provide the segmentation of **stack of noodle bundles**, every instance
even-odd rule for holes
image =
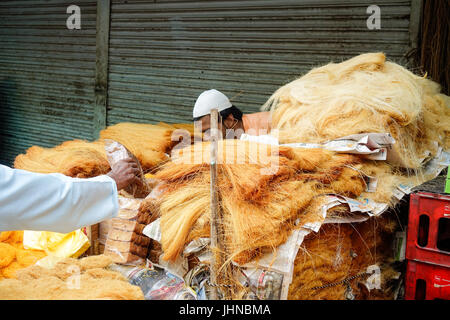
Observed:
[[[292,149],[283,147],[263,153],[266,161],[260,161],[243,141],[219,142],[218,188],[223,216],[226,257],[240,264],[250,261],[284,243],[292,230],[305,222],[321,220],[316,214],[326,194],[338,194],[353,198],[363,196],[375,201],[394,205],[393,193],[399,184],[412,182],[417,185],[429,178],[421,175],[425,159],[436,156],[441,148],[449,150],[449,97],[441,94],[438,84],[417,76],[398,65],[387,61],[381,52],[361,55],[339,64],[330,64],[313,70],[304,76],[282,87],[274,93],[263,108],[272,110],[272,128],[279,130],[280,143],[320,143],[352,134],[367,133],[390,133],[396,140],[393,152],[399,158],[389,162],[363,160],[357,156],[337,154],[320,149]],[[371,264],[379,265],[389,260],[391,237],[397,223],[387,212],[383,217],[372,218],[365,223],[324,225],[318,234],[311,233],[306,239],[296,259],[294,277],[288,297],[294,299],[343,299],[345,287],[335,286],[313,290],[312,288],[338,282],[364,271]],[[209,236],[209,213],[210,196],[209,181],[209,147],[199,151],[194,146],[185,150],[163,167],[157,176],[162,182],[163,197],[159,199],[157,212],[161,218],[163,260],[174,260],[182,252],[185,245],[196,238]],[[352,281],[352,289],[361,295],[384,298],[392,294],[383,282],[384,294],[369,292]],[[229,164],[219,162],[230,156],[223,150],[238,149],[232,156],[245,162]],[[367,192],[366,187],[367,175],[377,179],[378,185],[375,192]],[[330,215],[348,215],[348,209],[341,206],[332,209]],[[388,266],[381,270],[391,275],[381,279],[390,279],[395,272]],[[273,163],[277,163],[277,171],[262,173]]]
[[[229,259],[241,264],[248,262],[268,251],[273,250],[284,242],[296,226],[297,219],[302,223],[320,220],[317,210],[307,210],[309,206],[317,206],[322,200],[321,195],[332,193],[355,197],[361,194],[365,188],[365,182],[359,171],[351,168],[362,163],[356,156],[336,154],[322,149],[293,149],[285,147],[275,147],[236,140],[223,140],[219,142],[218,171],[218,186],[222,209],[227,255]],[[210,192],[209,143],[200,143],[182,150],[178,156],[163,166],[156,176],[164,186],[164,192],[158,202],[158,210],[161,220],[163,259],[174,261],[183,250],[185,245],[195,239],[209,236]]]
[[[308,222],[324,222],[319,210],[328,194],[337,194],[353,198],[363,195],[370,195],[366,191],[365,174],[379,174],[381,178],[392,171],[390,165],[379,168],[371,161],[365,161],[354,155],[340,154],[322,149],[297,149],[285,147],[276,147],[236,140],[221,140],[218,145],[218,188],[223,220],[224,246],[227,262],[233,261],[242,264],[253,261],[265,253],[276,251],[278,246],[286,241],[293,230]],[[182,150],[177,154],[156,173],[156,178],[160,180],[160,196],[143,200],[140,211],[160,217],[162,259],[173,261],[181,254],[185,246],[193,240],[210,236],[210,143],[201,143]],[[368,266],[386,260],[383,250],[382,231],[373,229],[364,224],[346,225],[333,224],[322,228],[316,236],[314,232],[307,237],[296,259],[294,278],[289,295],[289,299],[343,299],[345,288],[337,287],[333,290],[310,291],[315,285],[322,285],[332,280],[340,281],[358,272],[365,271]],[[389,192],[380,187],[376,192],[370,194],[373,199],[389,199]],[[333,215],[348,215],[348,208],[341,206],[334,209]],[[356,293],[362,291],[355,281],[352,285]],[[358,259],[350,258],[351,249],[358,254]]]
[[[298,79],[278,89],[268,100],[262,109],[272,110],[272,128],[278,129],[281,143],[299,142],[308,143],[320,143],[353,134],[374,132],[379,133],[390,133],[395,139],[394,152],[399,158],[392,164],[411,169],[420,169],[423,159],[437,154],[440,146],[446,150],[450,148],[449,130],[450,126],[450,97],[440,93],[440,86],[425,78],[417,76],[399,65],[386,61],[384,53],[366,53],[337,64],[332,63],[314,69]]]

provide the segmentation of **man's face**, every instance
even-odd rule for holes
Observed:
[[[203,136],[203,141],[208,141],[210,140],[211,122],[210,115],[206,115],[199,120],[194,122],[195,134],[197,136]],[[222,137],[226,136],[225,135],[225,129],[222,123],[221,118],[219,113],[219,119],[218,128],[221,133],[222,131]]]

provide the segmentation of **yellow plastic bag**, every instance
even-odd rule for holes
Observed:
[[[23,240],[23,245],[25,249],[33,249],[45,251],[48,256],[53,256],[63,258],[77,258],[82,254],[90,247],[90,243],[88,237],[83,233],[81,229],[79,229],[66,234],[53,232],[41,231],[24,231]]]

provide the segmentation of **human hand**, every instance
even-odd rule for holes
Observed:
[[[125,188],[132,183],[140,181],[138,177],[139,171],[138,166],[135,161],[131,158],[127,158],[117,162],[112,168],[112,169],[107,175],[113,179],[116,183],[118,191]]]

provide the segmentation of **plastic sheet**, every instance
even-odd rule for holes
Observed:
[[[139,182],[133,183],[126,188],[125,187],[125,191],[132,196],[136,198],[145,198],[150,192],[150,187],[147,182],[142,168],[140,163],[136,157],[123,145],[113,140],[105,139],[105,148],[109,164],[112,168],[117,162],[127,158],[132,158],[138,166],[139,172]]]
[[[128,278],[131,284],[139,286],[143,292],[146,300],[198,300],[195,291],[185,285],[185,281],[181,278],[169,272],[162,268],[152,265],[149,267],[134,267],[118,265],[112,265],[108,268],[115,271],[118,271]]]
[[[25,249],[32,249],[45,251],[46,255],[66,258],[67,257],[77,258],[81,255],[89,248],[90,244],[88,237],[79,229],[72,232],[64,234],[63,233],[59,233],[43,231],[24,231],[23,240],[23,245]]]

